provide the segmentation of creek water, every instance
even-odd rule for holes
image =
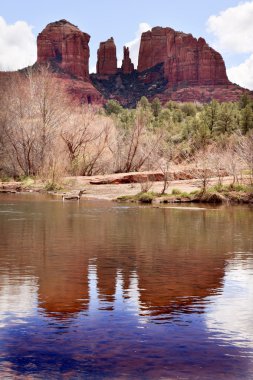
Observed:
[[[0,379],[202,379],[253,379],[253,207],[165,207],[159,208],[122,205],[111,202],[99,201],[61,202],[50,196],[29,195],[1,195],[0,200]]]

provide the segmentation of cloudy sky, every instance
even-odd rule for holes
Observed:
[[[74,0],[39,0],[35,1],[27,0],[11,0],[2,2],[0,10],[0,70],[14,70],[36,62],[36,38],[38,33],[50,22],[64,18],[75,24],[82,30],[91,35],[90,50],[91,50],[90,71],[94,70],[96,62],[96,51],[100,42],[112,36],[116,41],[118,61],[122,58],[123,45],[129,45],[132,59],[137,64],[139,41],[141,33],[155,26],[169,26],[177,30],[191,33],[196,37],[203,36],[210,45],[222,53],[227,67],[230,80],[253,90],[253,1],[225,0],[181,0],[177,1],[171,0],[129,0],[123,3],[116,0],[96,0],[92,1]]]

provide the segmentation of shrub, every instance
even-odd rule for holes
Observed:
[[[54,182],[49,181],[49,182],[46,183],[45,188],[48,191],[57,191],[62,189],[62,187],[58,184]]]
[[[181,194],[181,190],[177,189],[178,188],[173,188],[171,193],[173,194],[171,195],[180,195]]]
[[[144,203],[152,203],[152,202],[154,198],[154,194],[152,193],[143,193],[139,194],[138,198],[139,202]]]

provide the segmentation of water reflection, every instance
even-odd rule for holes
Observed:
[[[12,277],[5,275],[1,276],[0,295],[0,328],[4,328],[7,324],[20,323],[25,323],[25,318],[33,315],[35,310],[37,306],[37,286],[36,282],[32,277],[25,279]]]
[[[154,378],[165,377],[193,379],[198,378],[220,378],[239,379],[239,373],[250,379],[253,372],[252,359],[253,342],[251,329],[253,260],[252,231],[253,214],[250,208],[241,208],[202,210],[158,209],[133,207],[124,208],[105,202],[65,203],[50,201],[46,198],[36,202],[21,198],[11,202],[6,198],[0,205],[0,325],[0,342],[3,349],[0,358],[0,367],[4,373],[19,374],[38,374],[42,377],[55,378],[63,372],[67,379],[92,374],[93,378]],[[52,361],[59,363],[52,368]]]
[[[238,257],[230,262],[227,268],[224,284],[224,288],[220,297],[217,297],[214,301],[212,305],[209,305],[206,311],[206,324],[209,329],[223,335],[226,340],[230,340],[241,347],[250,347],[253,355],[253,325],[249,315],[253,316],[253,260],[249,258],[239,262]]]

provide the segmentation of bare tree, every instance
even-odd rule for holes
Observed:
[[[247,170],[249,171],[251,184],[253,184],[253,132],[249,132],[246,136],[240,136],[240,139],[238,140],[237,151],[238,154],[246,166]]]
[[[238,146],[239,140],[242,138],[237,135],[232,135],[227,141],[227,143],[223,153],[223,160],[225,168],[227,172],[233,179],[231,185],[232,186],[239,182],[239,175],[241,167],[241,161],[240,156],[238,150]]]
[[[54,147],[60,129],[67,117],[67,106],[68,102],[61,84],[53,76],[45,66],[35,71],[29,70],[26,75],[22,74],[18,74],[10,80],[8,90],[5,95],[6,99],[6,117],[3,129],[4,136],[7,146],[7,152],[8,158],[14,170],[15,175],[21,174],[26,175],[36,175],[43,171],[47,171],[46,165],[51,164],[47,158]]]
[[[114,143],[110,148],[114,157],[115,167],[115,172],[122,172],[139,171],[149,160],[153,152],[157,147],[159,143],[162,139],[164,134],[162,129],[158,129],[156,133],[148,128],[149,120],[148,121],[149,115],[143,108],[137,108],[133,124],[124,128],[117,126],[116,131],[116,135]]]
[[[89,106],[80,106],[72,109],[70,120],[61,131],[61,137],[66,147],[70,162],[70,169],[72,174],[79,175],[91,175],[96,174],[102,171],[103,161],[103,154],[107,149],[108,151],[109,139],[111,132],[111,125],[108,119],[103,118],[102,116],[98,116],[95,109]]]
[[[163,177],[163,186],[161,192],[162,196],[166,191],[169,185],[170,179],[171,181],[170,169],[173,156],[173,147],[172,143],[165,140],[161,140],[159,146],[157,150],[157,158],[155,161],[157,165],[158,170],[162,171]]]
[[[201,193],[205,195],[207,188],[210,183],[211,175],[212,172],[210,168],[210,151],[209,146],[205,145],[200,149],[199,149],[194,158],[194,162],[195,166],[196,174],[200,180],[201,189]]]
[[[227,156],[224,151],[224,147],[217,143],[216,143],[211,146],[210,145],[209,163],[209,167],[217,178],[218,178],[218,185],[222,186],[224,176],[229,172],[226,167],[227,167]]]

